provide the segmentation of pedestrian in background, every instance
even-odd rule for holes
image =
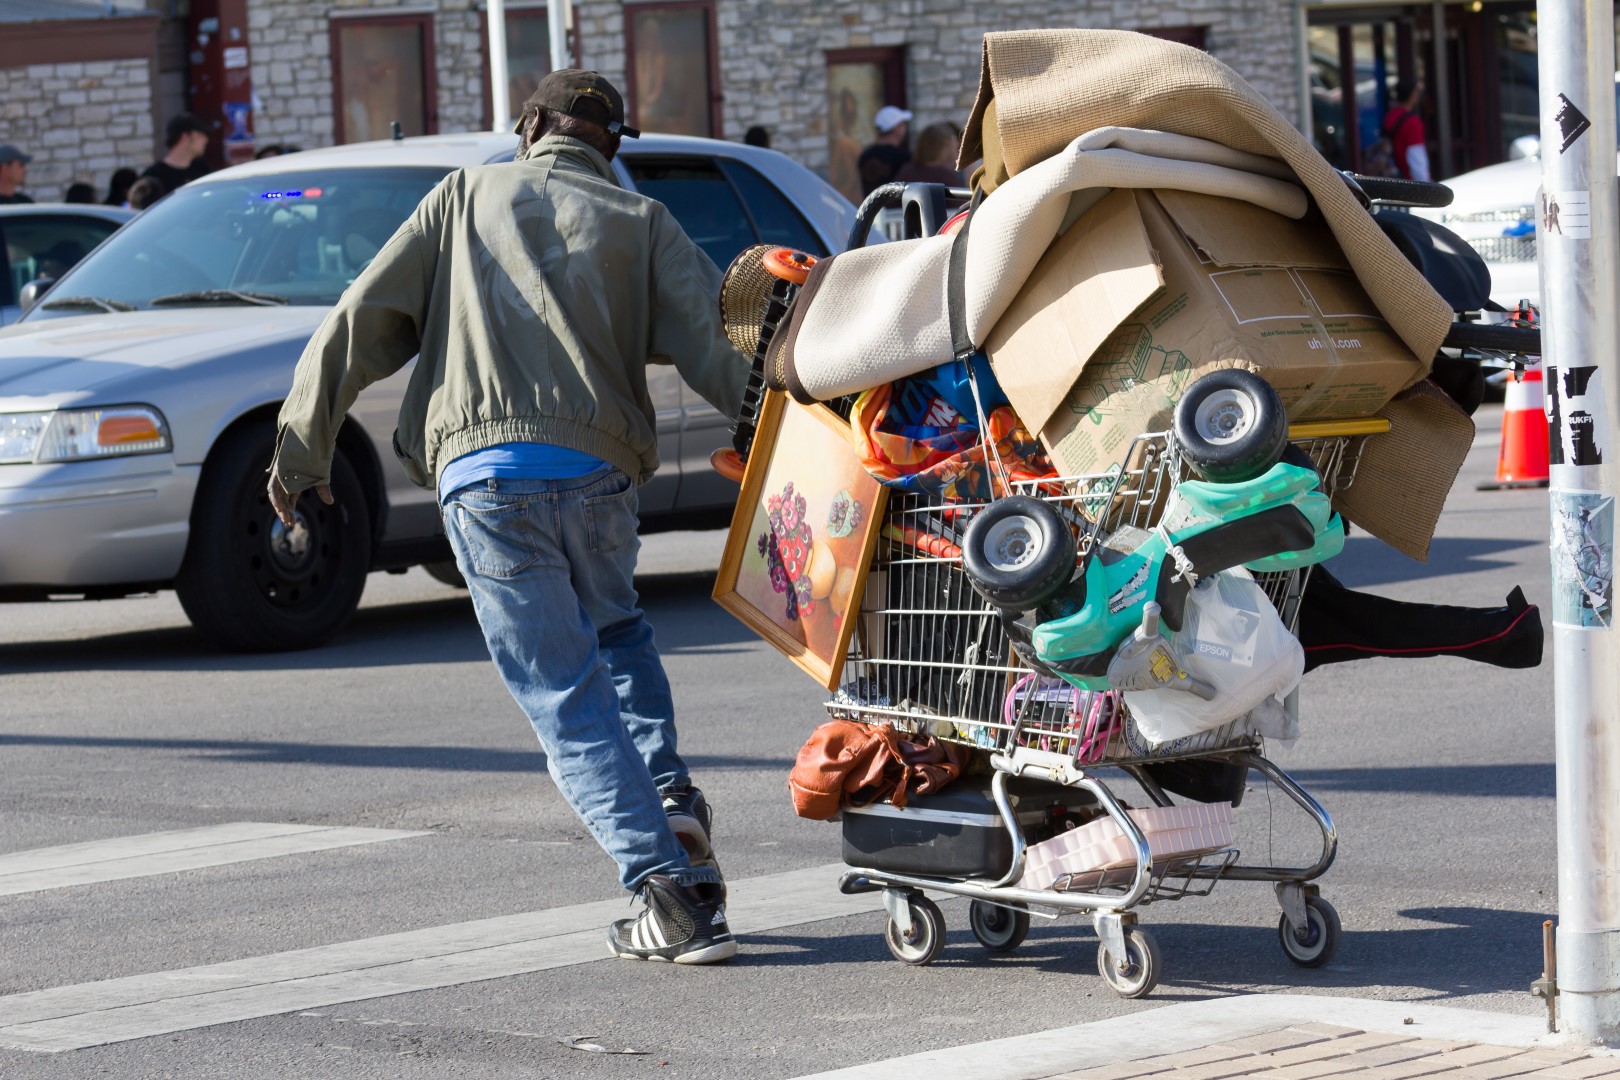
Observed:
[[[117,206],[127,206],[129,190],[139,177],[135,169],[128,167],[121,167],[113,173],[109,183],[108,193],[104,201],[104,205]]]
[[[1397,83],[1395,91],[1396,103],[1386,114],[1381,125],[1381,131],[1392,147],[1392,157],[1400,177],[1429,182],[1432,177],[1426,144],[1426,131],[1422,117],[1417,111],[1422,99],[1425,87],[1421,80],[1404,75]]]
[[[164,157],[147,168],[141,175],[155,178],[163,184],[164,192],[172,191],[186,183],[207,174],[209,170],[203,160],[210,137],[210,128],[200,117],[190,113],[181,113],[171,119],[166,126],[167,150]]]
[[[32,156],[24,153],[15,145],[8,143],[0,143],[0,204],[33,203],[33,199],[19,190],[26,180],[27,169]]]
[[[744,139],[746,145],[768,148],[770,147],[770,138],[768,129],[762,125],[753,125],[747,129]]]
[[[131,185],[126,206],[137,211],[144,210],[160,199],[167,193],[161,181],[151,176],[142,176]]]
[[[941,122],[925,128],[919,135],[912,160],[903,165],[896,176],[896,181],[938,183],[954,187],[963,187],[963,176],[953,167],[960,141],[960,135],[951,124]]]
[[[69,185],[63,197],[63,202],[71,204],[95,204],[95,188],[87,182],[77,181]]]
[[[610,927],[608,949],[619,957],[701,964],[727,960],[737,951],[723,912],[725,890],[710,840],[711,811],[677,751],[671,690],[632,581],[639,548],[636,489],[657,467],[656,416],[648,392],[648,364],[669,363],[724,415],[737,415],[748,365],[722,332],[718,302],[721,275],[661,203],[619,187],[610,163],[628,129],[620,92],[597,72],[562,69],[546,75],[523,107],[516,161],[455,170],[433,190],[343,296],[305,349],[281,415],[268,496],[283,524],[294,528],[297,493],[312,487],[327,504],[336,433],[358,392],[418,357],[402,406],[394,445],[414,482],[437,490],[450,542],[498,672],[539,736],[555,786],[619,867],[620,882],[643,899],[645,910]]]
[[[875,114],[874,123],[877,134],[876,140],[862,151],[857,163],[863,196],[869,194],[876,188],[895,179],[899,171],[912,157],[906,144],[912,112],[890,105],[885,105]]]

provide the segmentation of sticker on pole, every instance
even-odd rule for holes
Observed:
[[[1558,94],[1558,100],[1560,105],[1553,118],[1559,129],[1561,137],[1560,155],[1565,152],[1591,127],[1590,120],[1563,94]]]
[[[1608,629],[1613,623],[1613,569],[1614,497],[1596,492],[1555,491],[1551,492],[1553,592],[1552,619],[1554,625],[1582,629]]]
[[[1605,407],[1598,366],[1573,366],[1566,369],[1547,367],[1545,374],[1545,410],[1548,418],[1550,439],[1549,464],[1585,467],[1604,464],[1604,449],[1600,434],[1606,430]]]
[[[1550,236],[1556,235],[1571,239],[1589,239],[1591,234],[1590,215],[1590,191],[1543,192],[1541,196],[1541,234]]]

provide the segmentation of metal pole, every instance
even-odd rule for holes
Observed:
[[[568,39],[568,29],[571,18],[571,0],[550,0],[547,11],[551,71],[573,67],[571,52]]]
[[[488,48],[491,89],[491,104],[492,130],[498,132],[509,131],[513,122],[511,103],[506,35],[505,0],[488,0],[486,14],[487,18]]]
[[[1437,124],[1437,137],[1440,153],[1440,172],[1435,174],[1437,179],[1451,176],[1454,170],[1451,121],[1451,91],[1450,87],[1446,6],[1443,0],[1433,0],[1431,7],[1431,42],[1433,49],[1433,85],[1428,88],[1435,104]]]
[[[1553,647],[1555,686],[1559,920],[1555,953],[1559,999],[1567,1033],[1580,1040],[1620,1046],[1620,764],[1620,639],[1613,630],[1614,456],[1620,452],[1615,395],[1620,386],[1617,267],[1620,262],[1620,209],[1617,205],[1614,16],[1611,0],[1540,0],[1538,5],[1542,180],[1537,227],[1542,296],[1545,376],[1549,421]]]

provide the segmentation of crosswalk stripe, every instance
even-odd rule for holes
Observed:
[[[0,855],[0,897],[72,886],[156,875],[287,855],[428,835],[418,831],[247,822],[232,823],[110,839]]]
[[[606,926],[627,914],[627,901],[618,899],[456,924],[228,962],[0,997],[0,1047],[48,1052],[71,1050],[300,1010],[534,972],[607,959]],[[728,916],[733,934],[741,935],[872,911],[882,904],[876,894],[844,896],[835,885],[846,866],[835,864],[728,883]]]

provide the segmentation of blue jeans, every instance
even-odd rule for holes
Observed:
[[[633,890],[652,873],[668,874],[684,882],[719,879],[706,869],[693,870],[663,811],[660,790],[691,782],[678,752],[669,684],[631,579],[640,547],[635,486],[621,470],[609,467],[579,478],[562,480],[487,479],[444,493],[442,505],[449,538],[495,664],[507,688],[529,718],[545,751],[547,768],[561,794],[619,866],[621,883]]]

